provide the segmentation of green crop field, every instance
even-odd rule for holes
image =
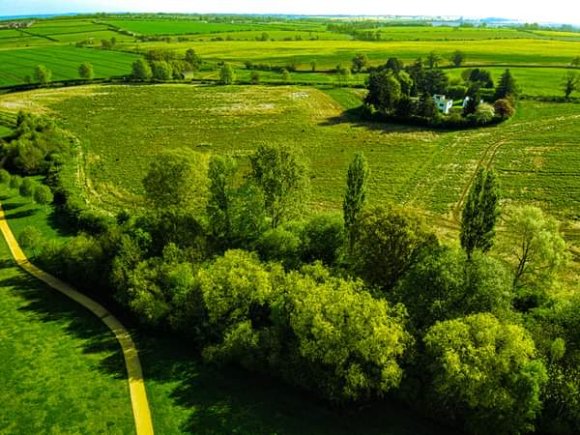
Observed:
[[[567,66],[573,58],[579,55],[579,47],[577,43],[563,41],[530,39],[523,39],[516,42],[509,40],[471,41],[467,47],[463,41],[397,41],[393,42],[383,41],[377,42],[355,41],[272,41],[261,42],[255,41],[206,41],[194,44],[190,42],[152,42],[140,44],[140,49],[160,48],[171,49],[182,53],[192,47],[207,60],[241,62],[248,60],[276,65],[285,65],[291,62],[298,64],[299,68],[308,70],[312,61],[316,61],[320,69],[334,68],[339,63],[349,65],[355,53],[365,53],[373,64],[383,63],[390,57],[399,57],[405,61],[409,62],[421,57],[425,58],[430,52],[435,51],[447,60],[455,50],[463,50],[466,54],[468,64],[507,65]],[[125,44],[126,49],[133,49],[135,44]],[[444,59],[443,65],[451,63]]]
[[[518,115],[505,125],[472,131],[438,132],[414,128],[361,122],[343,115],[344,108],[355,107],[358,90],[334,89],[327,93],[307,87],[209,87],[178,85],[133,87],[90,87],[71,90],[40,91],[2,97],[0,107],[11,108],[31,102],[40,107],[45,105],[54,111],[64,126],[72,131],[84,144],[80,166],[82,177],[75,180],[93,204],[110,209],[140,204],[141,181],[154,154],[166,148],[187,147],[204,152],[231,153],[244,158],[261,143],[294,145],[301,148],[313,167],[311,207],[315,209],[340,209],[346,166],[356,151],[362,150],[367,154],[373,173],[369,196],[376,202],[389,200],[424,209],[441,218],[451,218],[477,166],[493,164],[499,172],[504,200],[537,204],[562,218],[575,218],[580,205],[580,180],[577,171],[580,155],[575,146],[580,128],[578,106],[574,104],[551,104],[525,101],[520,104]],[[124,116],[117,115],[120,107]]]
[[[468,41],[477,40],[508,39],[529,39],[535,37],[541,37],[541,35],[534,35],[530,33],[516,29],[471,28],[454,27],[406,26],[404,27],[390,26],[377,29],[370,28],[361,30],[373,32],[379,30],[382,40],[406,41],[421,40],[464,40]]]
[[[39,64],[44,65],[52,71],[52,80],[65,80],[78,78],[78,68],[81,63],[90,62],[94,67],[96,77],[108,77],[128,74],[131,70],[131,63],[138,57],[132,54],[86,48],[78,48],[67,46],[4,51],[0,51],[0,86],[5,86],[23,83],[26,75],[33,77],[34,69]]]
[[[570,70],[563,68],[535,68],[518,67],[509,69],[516,80],[524,95],[540,97],[557,96],[563,96],[562,86],[562,82],[564,78]],[[486,67],[485,69],[491,72],[492,76],[496,83],[506,68],[494,67]],[[449,77],[459,79],[464,69],[448,69]]]

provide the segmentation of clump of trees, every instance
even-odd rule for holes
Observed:
[[[132,69],[131,78],[136,81],[148,81],[153,80],[158,81],[181,80],[185,79],[187,75],[192,74],[200,69],[203,64],[201,57],[196,53],[194,49],[188,49],[183,57],[179,57],[174,51],[161,49],[152,49],[145,53],[144,58],[138,59],[132,64]]]
[[[400,122],[449,128],[462,128],[485,125],[506,120],[515,113],[514,107],[519,91],[515,81],[509,70],[504,71],[496,88],[490,73],[486,70],[476,69],[466,70],[462,75],[465,83],[451,86],[449,78],[439,66],[441,58],[437,53],[431,52],[425,61],[421,58],[406,67],[400,59],[390,58],[384,65],[377,68],[368,68],[370,72],[367,87],[369,91],[365,101],[367,108],[381,118]],[[447,114],[438,109],[434,100],[435,94],[463,103],[459,106],[453,106]],[[453,59],[454,63],[462,63],[465,55],[461,52],[455,52]]]

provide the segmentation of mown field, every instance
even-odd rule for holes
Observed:
[[[410,127],[362,122],[345,114],[344,109],[357,105],[357,90],[336,89],[325,92],[313,88],[288,86],[274,87],[210,87],[178,85],[129,87],[112,86],[40,91],[1,97],[0,106],[7,109],[33,103],[32,108],[49,107],[66,128],[70,129],[83,143],[83,153],[79,164],[82,169],[71,181],[81,186],[89,200],[100,207],[117,209],[121,206],[138,206],[141,202],[141,180],[156,153],[167,148],[187,147],[201,152],[230,153],[245,159],[260,143],[294,145],[302,150],[312,166],[312,196],[309,204],[315,209],[339,209],[347,166],[355,151],[365,151],[373,173],[370,191],[372,202],[394,201],[426,210],[437,216],[452,219],[478,165],[493,165],[499,171],[504,201],[537,204],[562,218],[577,218],[580,207],[580,177],[577,170],[580,160],[577,144],[580,115],[576,104],[551,104],[527,101],[521,102],[517,116],[503,125],[477,130],[454,132],[438,132]]]
[[[123,361],[114,337],[99,320],[91,316],[77,305],[42,285],[19,269],[12,261],[4,239],[0,238],[0,358],[0,382],[3,386],[0,392],[0,434],[25,433],[93,433],[122,434],[135,433]],[[2,205],[15,228],[22,229],[21,220],[26,220],[28,225],[35,225],[51,238],[60,237],[49,223],[50,210],[28,204],[3,187],[0,190]]]

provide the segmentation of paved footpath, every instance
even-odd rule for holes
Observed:
[[[135,423],[137,435],[152,435],[154,431],[143,378],[142,370],[137,349],[127,329],[106,309],[101,305],[79,292],[69,285],[33,265],[27,258],[20,247],[9,226],[4,212],[0,205],[0,230],[8,245],[15,262],[26,272],[85,307],[101,319],[114,334],[121,346],[124,357],[129,382],[130,396]]]

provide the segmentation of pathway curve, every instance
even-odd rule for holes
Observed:
[[[27,258],[18,243],[8,224],[4,211],[0,205],[0,230],[8,245],[14,259],[21,268],[36,278],[85,307],[101,319],[114,334],[121,346],[128,376],[130,395],[137,435],[150,435],[154,433],[150,411],[143,378],[142,370],[137,349],[127,329],[104,307],[88,297],[82,294],[69,285],[33,265]]]

